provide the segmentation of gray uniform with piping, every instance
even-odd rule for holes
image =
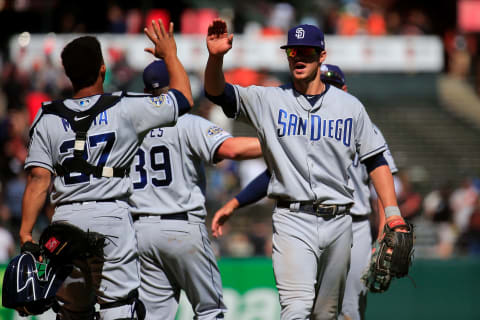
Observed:
[[[147,307],[147,319],[175,319],[180,295],[180,290],[184,290],[197,319],[223,319],[226,308],[223,301],[221,278],[205,225],[205,194],[206,182],[203,164],[213,164],[216,150],[231,135],[218,126],[203,118],[188,114],[179,118],[176,127],[151,130],[142,143],[131,166],[132,194],[130,198],[137,236],[141,266],[141,280],[140,297]]]
[[[91,230],[105,235],[107,239],[103,259],[90,259],[76,262],[76,267],[59,292],[58,297],[62,307],[59,319],[92,319],[95,301],[105,306],[123,299],[140,285],[135,234],[127,200],[130,188],[130,180],[128,176],[116,177],[96,177],[78,172],[69,172],[64,175],[55,175],[51,197],[52,203],[56,205],[53,221],[66,221],[86,231]],[[113,168],[120,168],[129,166],[137,150],[139,141],[151,129],[156,127],[175,124],[178,116],[178,107],[175,95],[170,92],[160,97],[132,96],[124,96],[113,106],[97,115],[88,130],[83,154],[88,163]],[[65,164],[72,156],[75,145],[75,135],[68,121],[54,114],[41,115],[42,109],[35,120],[25,168],[42,167],[54,173],[59,165]],[[100,100],[100,95],[78,99],[68,99],[62,102],[69,109],[75,111],[83,111],[93,107]],[[100,310],[101,319],[111,319],[130,318],[132,314],[131,304]],[[80,121],[83,116],[73,118]]]

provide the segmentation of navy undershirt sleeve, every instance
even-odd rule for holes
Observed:
[[[239,207],[243,207],[249,204],[254,203],[260,200],[266,196],[269,182],[271,177],[270,173],[267,168],[263,173],[259,175],[252,181],[235,197],[239,203]]]
[[[368,173],[372,172],[372,171],[378,167],[383,165],[387,165],[388,167],[388,164],[386,160],[383,155],[383,153],[378,153],[380,154],[377,154],[364,160],[363,163],[366,167]]]
[[[177,101],[178,107],[178,116],[180,116],[190,111],[191,108],[189,103],[186,97],[179,91],[175,89],[169,89],[169,91],[173,93]]]
[[[222,94],[218,96],[214,96],[210,95],[205,91],[205,96],[212,102],[222,107],[223,110],[226,116],[230,118],[234,118],[236,114],[237,110],[237,106],[234,87],[230,84],[226,82],[224,90]]]

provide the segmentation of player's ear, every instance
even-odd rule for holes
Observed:
[[[102,64],[99,71],[100,75],[101,76],[104,81],[105,79],[106,72],[106,68],[105,64]]]
[[[325,50],[322,50],[319,55],[319,62],[320,64],[324,62],[327,56],[327,54]]]

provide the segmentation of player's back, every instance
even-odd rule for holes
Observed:
[[[88,131],[83,157],[90,164],[97,166],[105,166],[115,168],[128,168],[136,152],[139,140],[150,128],[160,125],[174,125],[177,115],[175,103],[171,98],[161,107],[145,95],[137,96],[129,96],[121,98],[116,104],[95,116]],[[73,157],[73,151],[75,143],[75,134],[68,120],[55,114],[45,114],[40,117],[40,112],[34,124],[31,143],[25,167],[40,166],[54,172],[58,165],[62,165]],[[128,176],[118,177],[102,177],[98,178],[79,172],[68,172],[62,176],[58,174],[54,180],[54,188],[52,194],[52,202],[59,203],[125,198],[128,194],[130,182]],[[77,112],[86,110],[93,107],[99,100],[102,95],[97,95],[80,99],[68,99],[63,101],[64,105],[69,109]],[[79,120],[83,117],[75,116],[73,121]]]
[[[205,196],[206,182],[204,168],[204,163],[214,163],[215,150],[231,135],[222,129],[206,119],[194,115],[186,114],[179,118],[176,127],[152,129],[146,136],[136,155],[131,167],[130,174],[132,181],[132,193],[130,200],[132,214],[168,214],[188,211],[200,216],[206,215],[205,208]]]

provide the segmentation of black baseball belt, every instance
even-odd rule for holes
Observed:
[[[289,209],[293,211],[303,212],[313,214],[319,216],[327,216],[344,215],[349,213],[351,208],[353,204],[340,205],[332,204],[316,204],[312,202],[295,201],[291,201],[277,200],[277,208],[284,208]]]
[[[133,215],[133,221],[136,221],[143,217],[156,217],[157,219],[164,220],[179,220],[188,221],[188,212],[181,212],[179,213],[167,214],[161,215],[141,214],[139,214]]]
[[[88,204],[98,203],[111,202],[116,202],[117,200],[126,201],[122,198],[110,198],[106,199],[98,199],[94,200],[78,201],[65,201],[57,204],[56,206],[58,207],[66,205],[79,204],[77,205]]]

